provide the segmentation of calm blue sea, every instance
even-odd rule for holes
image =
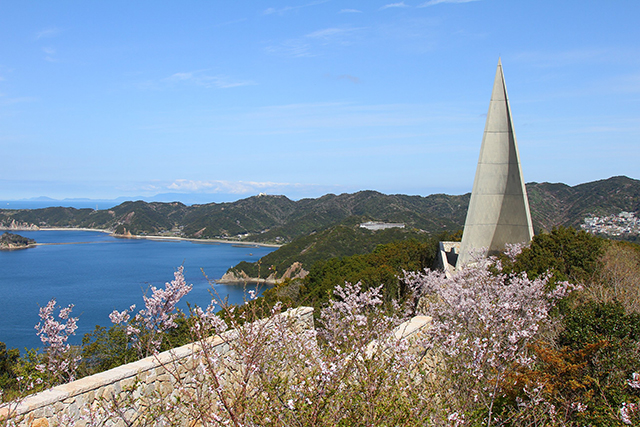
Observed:
[[[43,230],[39,231],[21,231],[17,234],[34,239],[39,243],[75,243],[79,244],[46,245],[17,251],[0,251],[0,341],[5,342],[9,348],[34,348],[42,345],[35,333],[34,325],[39,322],[38,309],[54,297],[60,306],[74,304],[73,315],[79,317],[78,330],[70,343],[79,344],[84,334],[93,330],[95,325],[110,326],[108,314],[115,309],[122,311],[135,303],[138,310],[144,306],[142,296],[151,286],[160,287],[173,279],[173,274],[177,267],[184,264],[186,281],[194,287],[179,307],[187,311],[186,301],[205,307],[211,300],[210,291],[214,289],[222,297],[228,297],[229,303],[243,303],[246,290],[255,289],[261,292],[265,287],[216,284],[212,287],[204,276],[203,272],[211,279],[218,279],[232,266],[243,260],[254,261],[276,249],[261,247],[235,247],[230,244],[211,244],[182,241],[157,241],[142,239],[117,239],[105,233],[90,231],[64,231]]]

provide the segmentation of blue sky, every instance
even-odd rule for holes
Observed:
[[[178,1],[66,1],[0,2],[0,201],[40,196],[102,198],[149,196],[160,193],[203,193],[213,201],[238,199],[262,192],[298,198],[370,189],[383,192],[426,195],[438,192],[460,194],[471,190],[498,57],[502,58],[525,180],[575,184],[621,175],[640,179],[640,1],[603,1],[426,0],[391,2],[372,0]]]

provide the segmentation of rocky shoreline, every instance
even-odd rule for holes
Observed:
[[[248,276],[246,272],[242,271],[228,271],[219,279],[215,281],[216,283],[229,284],[259,283],[270,285],[274,285],[278,283],[274,275],[272,274],[266,278],[260,278],[252,277]]]
[[[0,250],[17,250],[30,248],[36,246],[35,240],[26,238],[25,237],[7,232],[5,232],[0,238]]]
[[[303,269],[301,262],[294,262],[283,274],[281,277],[276,277],[274,273],[270,274],[267,278],[250,277],[245,271],[231,269],[224,274],[221,279],[215,281],[218,283],[230,284],[253,283],[262,283],[270,285],[275,285],[287,279],[302,279],[310,273]]]
[[[0,230],[17,231],[36,231],[41,229],[34,224],[25,223],[21,222],[17,222],[16,220],[12,220],[12,222],[7,225],[0,223]]]

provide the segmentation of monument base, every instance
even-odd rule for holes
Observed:
[[[439,242],[438,261],[438,267],[444,271],[447,278],[451,278],[455,272],[455,270],[459,254],[460,254],[461,242],[442,241]]]

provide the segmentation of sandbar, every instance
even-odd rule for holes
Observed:
[[[162,241],[188,241],[198,243],[219,243],[240,245],[244,247],[267,247],[278,248],[283,245],[264,243],[236,240],[214,239],[205,239],[189,238],[174,236],[165,236],[149,235],[145,236],[135,235],[115,235],[112,231],[103,229],[78,228],[52,227],[40,227],[39,230],[66,231],[93,231],[106,233],[112,235],[113,237],[127,239],[144,239]],[[37,230],[23,230],[26,231],[39,231]]]

